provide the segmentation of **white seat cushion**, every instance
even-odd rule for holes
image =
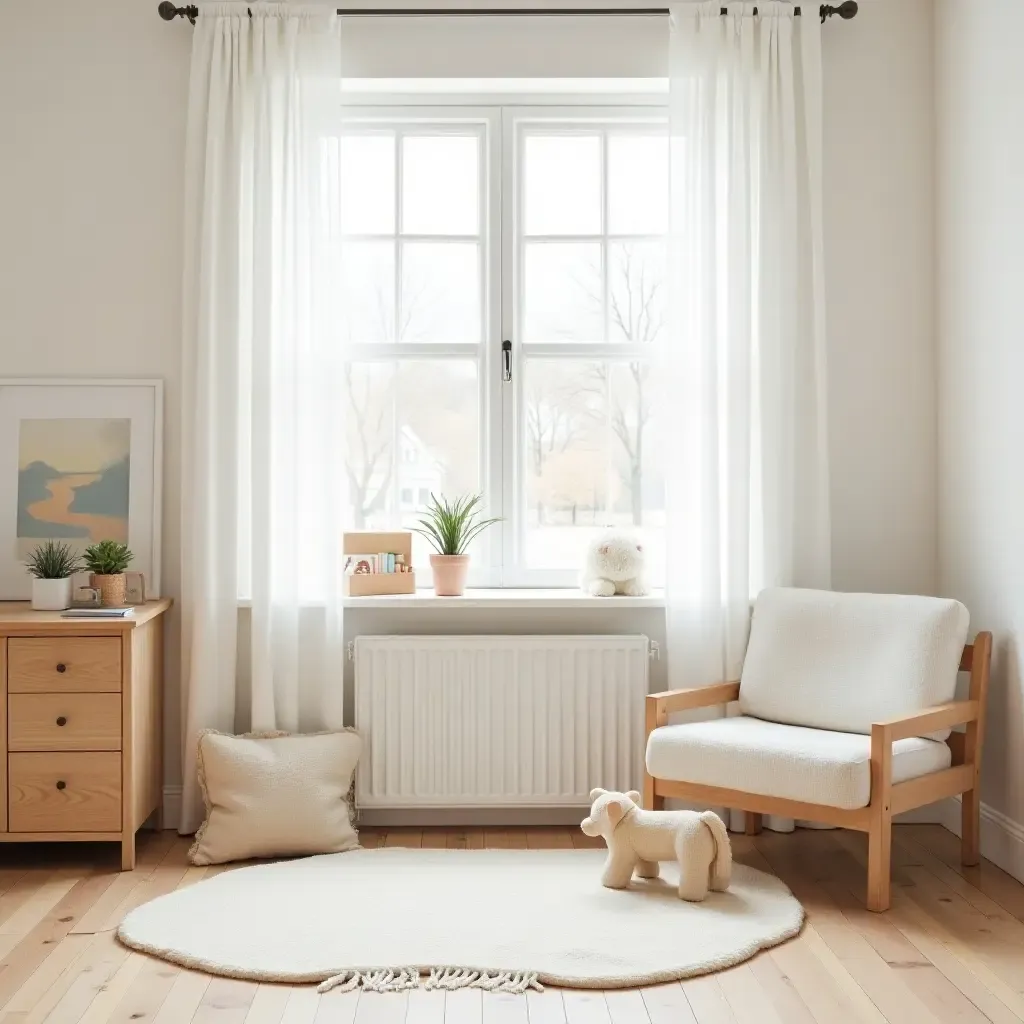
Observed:
[[[741,713],[770,721],[838,731],[869,734],[873,723],[909,714],[953,699],[969,618],[966,608],[955,600],[897,595],[849,594],[773,587],[760,593],[755,603],[742,674],[738,705]],[[948,735],[948,730],[931,735],[938,740]]]
[[[846,809],[865,807],[870,801],[870,737],[780,724],[743,716],[659,727],[650,734],[646,756],[647,771],[655,778],[701,784]],[[892,779],[894,784],[947,768],[951,760],[951,751],[945,742],[910,737],[893,743]]]

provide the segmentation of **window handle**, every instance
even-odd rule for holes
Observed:
[[[502,343],[502,363],[503,367],[502,374],[502,378],[504,382],[511,382],[512,378],[512,344],[510,340],[504,340]]]

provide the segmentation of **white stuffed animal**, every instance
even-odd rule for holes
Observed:
[[[686,901],[703,901],[709,890],[725,891],[730,884],[732,863],[731,846],[725,825],[713,811],[649,811],[639,807],[640,794],[636,791],[621,793],[595,788],[589,793],[592,801],[591,814],[581,822],[582,832],[591,837],[602,836],[607,844],[608,856],[602,876],[602,885],[618,890],[627,887],[635,870],[640,878],[657,878],[659,873],[658,861],[677,860],[680,869],[678,896]]]
[[[643,596],[649,592],[645,577],[644,567],[645,557],[642,543],[627,535],[610,533],[591,542],[588,546],[580,582],[581,589],[593,596],[606,597],[618,594],[633,597]]]

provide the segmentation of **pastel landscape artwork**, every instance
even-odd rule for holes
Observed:
[[[17,513],[17,556],[24,559],[41,539],[62,539],[78,550],[104,538],[127,543],[128,531],[131,420],[127,419],[58,418],[21,420],[19,429]]]

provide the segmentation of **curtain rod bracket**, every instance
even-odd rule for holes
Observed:
[[[669,13],[667,8],[602,8],[516,9],[458,8],[446,9],[431,8],[389,9],[337,9],[337,15],[360,16],[455,16],[520,15],[536,16],[581,15],[665,15]],[[178,17],[186,18],[194,26],[200,10],[195,4],[179,7],[170,0],[161,0],[158,6],[158,13],[163,20],[171,21]],[[858,12],[858,0],[845,0],[837,5],[823,4],[819,6],[821,22],[835,15],[846,21],[854,18]],[[722,8],[722,14],[727,13],[727,8]]]

